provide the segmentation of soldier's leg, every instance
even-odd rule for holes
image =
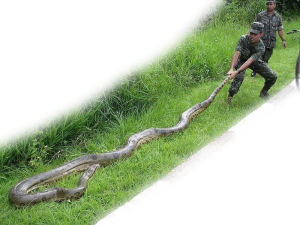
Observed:
[[[241,86],[244,79],[245,73],[245,71],[241,71],[233,80],[228,91],[228,96],[227,100],[229,104],[230,103],[232,102],[233,95],[237,93],[239,90],[240,86]],[[239,60],[238,61],[234,68],[237,70],[244,62]]]
[[[245,71],[241,71],[233,80],[230,87],[228,91],[229,92],[227,101],[230,103],[232,102],[232,99],[234,95],[235,94],[239,91],[240,87],[241,86],[244,79],[245,73]]]
[[[268,62],[271,57],[273,53],[273,48],[266,48],[265,52],[262,57],[262,60],[267,63],[268,63]]]
[[[266,63],[261,60],[255,62],[249,67],[257,73],[261,75],[265,80],[264,86],[261,91],[260,93],[260,97],[265,98],[269,97],[268,91],[275,83],[277,79],[277,76],[275,72],[269,67],[267,63]]]

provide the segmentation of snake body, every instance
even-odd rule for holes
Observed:
[[[185,130],[193,119],[208,107],[210,106],[218,92],[222,89],[229,79],[228,76],[212,93],[209,98],[200,103],[198,103],[181,114],[179,121],[175,126],[168,128],[151,128],[135,134],[129,137],[129,138],[123,147],[115,151],[106,153],[85,155],[74,159],[52,170],[39,174],[35,175],[24,180],[12,187],[9,193],[9,199],[11,204],[18,208],[42,202],[51,201],[73,200],[81,197],[84,193],[87,187],[87,183],[94,173],[97,168],[106,166],[118,160],[130,157],[142,144],[147,143],[154,139],[160,138],[160,137]],[[34,190],[38,189],[39,187],[47,185],[56,181],[75,172],[81,172],[84,171],[76,188],[69,189],[58,187],[51,188],[40,192],[30,193]]]

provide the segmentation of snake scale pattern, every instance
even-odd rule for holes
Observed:
[[[74,200],[80,198],[84,193],[87,187],[87,182],[93,175],[97,168],[106,166],[118,160],[130,157],[134,152],[137,149],[143,144],[166,135],[171,134],[185,130],[193,119],[208,107],[213,101],[215,97],[228,81],[229,77],[226,78],[212,93],[209,98],[200,103],[198,103],[181,114],[179,122],[175,126],[168,128],[150,128],[130,136],[125,145],[115,151],[106,153],[85,155],[74,159],[66,163],[61,166],[46,172],[32,176],[20,182],[10,189],[9,198],[11,204],[18,208],[20,208],[42,202],[53,201]],[[76,188],[69,189],[58,187],[50,188],[40,192],[32,192],[42,186],[45,186],[71,174],[75,172],[83,172],[83,173]]]

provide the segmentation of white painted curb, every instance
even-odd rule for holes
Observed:
[[[295,80],[288,86],[270,100],[254,111],[247,116],[237,124],[228,130],[229,131],[200,150],[188,160],[174,169],[166,176],[136,196],[129,202],[117,209],[97,223],[96,225],[117,225],[126,219],[142,210],[146,207],[158,196],[172,189],[177,185],[195,170],[211,159],[217,154],[219,154],[231,146],[243,136],[246,134],[257,125],[269,117],[279,109],[296,98],[297,94]],[[184,168],[183,164],[189,165]]]
[[[106,217],[99,221],[96,225],[115,225],[119,224],[126,219],[142,210],[152,202],[155,198],[164,193],[172,189],[173,188],[170,184],[169,182],[163,181],[158,181],[141,193],[133,198],[132,200],[114,211]]]
[[[236,125],[228,130],[234,132],[237,139],[239,139],[247,133],[257,125],[266,119],[274,113],[274,104],[266,103],[259,107],[258,109],[251,113],[246,117],[242,120]]]

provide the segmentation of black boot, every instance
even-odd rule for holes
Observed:
[[[260,93],[260,97],[263,99],[269,99],[270,97],[269,93],[268,92],[269,88],[264,86]]]
[[[270,97],[269,93],[267,92],[261,92],[260,95],[261,98],[264,99],[269,99]]]
[[[228,95],[227,101],[230,105],[232,103],[233,97],[234,94],[230,93]]]
[[[228,96],[227,101],[230,105],[232,102],[233,97],[232,96]]]

